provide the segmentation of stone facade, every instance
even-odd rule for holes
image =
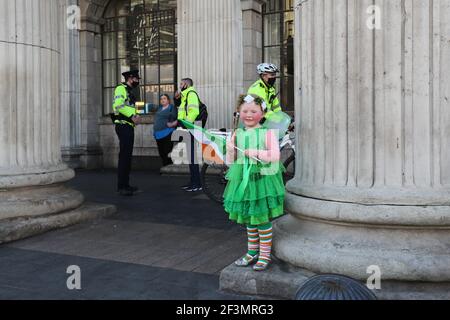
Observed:
[[[256,78],[255,66],[259,63],[262,55],[262,37],[261,6],[264,0],[231,0],[219,1],[197,0],[179,0],[177,4],[178,46],[178,80],[184,77],[192,77],[202,99],[209,106],[210,114],[208,126],[212,128],[230,127],[232,120],[230,116],[235,106],[235,100]],[[80,43],[80,114],[69,117],[79,119],[75,128],[79,128],[79,134],[63,144],[63,149],[68,154],[80,154],[79,164],[83,167],[116,167],[118,141],[109,118],[102,115],[101,31],[104,13],[111,0],[78,0],[81,10],[81,27],[78,35]],[[148,115],[137,132],[134,155],[148,157],[157,156],[156,143],[152,136],[152,117]],[[67,119],[62,120],[67,124]]]
[[[265,2],[265,0],[241,0],[243,31],[243,83],[244,91],[250,87],[255,82],[258,77],[256,70],[256,66],[262,62],[262,25],[263,27],[262,18],[262,6]]]
[[[80,100],[81,96],[80,75],[80,45],[79,32],[76,25],[77,19],[69,20],[71,28],[65,26],[62,18],[62,26],[59,30],[60,34],[60,44],[61,48],[60,61],[61,83],[61,127],[64,128],[61,132],[61,143],[63,160],[72,167],[75,168],[82,166],[80,159],[82,154],[81,141],[81,107]],[[74,14],[70,7],[78,4],[76,0],[59,1],[59,13],[60,17],[67,17],[69,9],[70,14]]]
[[[102,113],[102,49],[101,27],[102,21],[102,14],[108,1],[94,1],[88,5],[81,0],[79,4],[81,8],[81,24],[79,32],[80,44],[81,106],[81,142],[83,153],[81,159],[83,168],[96,168],[102,166],[102,150],[100,144],[100,130],[99,123]]]
[[[178,10],[178,78],[189,77],[194,80],[195,86],[204,102],[211,108],[208,126],[212,128],[231,127],[233,110],[234,110],[236,97],[243,91],[243,56],[242,33],[242,13],[240,0],[207,1],[201,0],[181,0],[177,2]]]

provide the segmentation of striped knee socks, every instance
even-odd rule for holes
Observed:
[[[258,227],[259,239],[259,249],[260,253],[259,258],[257,264],[264,266],[268,264],[271,260],[272,238],[272,223],[270,223],[265,225],[261,226]]]
[[[252,256],[252,257],[256,256],[259,252],[259,232],[257,227],[251,226],[247,226],[248,246],[248,255]]]

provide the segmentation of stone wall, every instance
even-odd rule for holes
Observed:
[[[101,29],[103,22],[103,15],[111,0],[79,0],[82,14],[82,27],[80,31],[81,63],[81,123],[82,133],[81,138],[84,151],[83,162],[83,167],[91,168],[95,167],[116,168],[119,150],[118,146],[119,142],[112,123],[109,117],[102,114],[103,107],[102,76],[102,42]],[[137,127],[135,133],[135,145],[133,156],[140,161],[146,161],[152,157],[158,156],[156,142],[153,137],[153,116],[143,116],[143,124]]]
[[[267,1],[263,0],[241,0],[242,17],[243,27],[243,83],[244,91],[248,89],[259,77],[256,71],[256,66],[262,62],[262,27],[263,29],[262,20],[262,5]]]
[[[244,92],[257,77],[255,69],[262,57],[262,35],[261,6],[264,0],[227,0],[221,1],[199,0],[179,0],[177,4],[178,8],[178,80],[182,77],[192,77],[203,101],[208,105],[210,113],[208,127],[231,127],[232,115],[238,95]],[[79,35],[80,41],[81,82],[80,111],[80,139],[82,167],[115,167],[117,155],[117,138],[108,118],[102,116],[101,63],[101,28],[105,10],[110,0],[79,0],[82,15],[81,28]],[[149,140],[143,138],[143,133],[138,133],[134,155],[150,156],[157,154],[156,143],[148,133]],[[146,119],[147,123],[136,130],[144,132],[151,132],[151,119]]]
[[[84,154],[82,158],[83,167],[88,168],[101,167],[101,154],[99,136],[99,128],[98,124],[102,111],[102,52],[101,54],[102,39],[97,26],[91,29],[85,28],[89,25],[85,25],[84,29],[80,30],[81,64],[81,144],[84,150]]]
[[[135,130],[135,141],[133,155],[135,159],[134,167],[143,168],[153,167],[153,165],[148,162],[155,160],[151,158],[159,157],[156,141],[153,136],[153,116],[145,116],[143,119],[143,123],[137,126]],[[116,168],[118,159],[119,149],[119,141],[115,132],[115,128],[112,124],[109,118],[103,117],[99,124],[100,138],[100,143],[103,155],[103,162],[102,164],[104,168]]]

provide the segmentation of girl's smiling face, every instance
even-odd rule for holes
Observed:
[[[240,110],[240,117],[244,124],[246,128],[252,128],[258,126],[264,114],[263,113],[261,106],[260,106],[254,103],[256,102],[253,102],[249,103],[245,103],[241,105]]]

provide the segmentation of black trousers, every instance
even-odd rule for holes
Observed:
[[[156,140],[160,157],[161,157],[163,164],[163,166],[165,166],[173,164],[173,163],[172,159],[167,155],[172,152],[174,144],[172,140],[172,135],[168,135],[167,137],[157,140]]]
[[[190,185],[193,187],[201,187],[200,170],[198,162],[196,160],[196,152],[195,148],[196,144],[196,141],[193,135],[191,133],[191,157],[189,166],[191,179],[190,180]]]
[[[129,182],[129,178],[131,169],[133,148],[134,146],[134,129],[132,126],[125,124],[116,124],[115,130],[119,139],[120,144],[120,148],[118,164],[118,190],[126,188],[130,186]]]

